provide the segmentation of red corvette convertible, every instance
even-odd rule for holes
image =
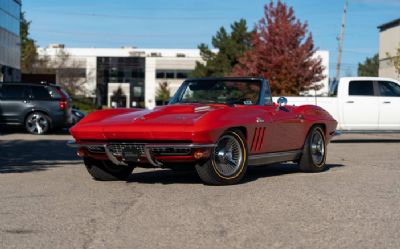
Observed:
[[[97,180],[115,180],[127,178],[135,167],[153,167],[177,169],[181,168],[194,167],[205,184],[225,185],[238,183],[244,176],[248,166],[261,165],[289,161],[293,161],[299,164],[301,170],[308,172],[324,171],[328,143],[335,134],[337,123],[328,112],[317,106],[308,105],[300,106],[289,106],[285,98],[280,98],[277,104],[273,103],[268,82],[260,78],[216,78],[214,79],[191,79],[184,82],[168,105],[149,110],[139,109],[111,109],[99,111],[90,114],[69,130],[76,141],[70,141],[68,145],[79,148],[77,154],[82,157],[89,173]]]

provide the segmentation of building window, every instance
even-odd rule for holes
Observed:
[[[187,79],[191,73],[193,71],[189,70],[163,70],[161,69],[156,71],[156,78],[159,79]]]

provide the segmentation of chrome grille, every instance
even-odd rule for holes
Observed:
[[[98,145],[92,145],[87,147],[89,152],[96,153],[105,153],[105,149],[104,146]]]
[[[120,156],[122,155],[122,151],[127,148],[134,148],[139,151],[140,151],[141,155],[144,155],[144,149],[145,145],[143,144],[111,144],[107,145],[108,150],[115,156]]]
[[[189,148],[183,148],[165,147],[155,147],[151,149],[151,150],[154,155],[188,155],[191,153],[191,149]]]

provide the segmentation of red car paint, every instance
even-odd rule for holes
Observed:
[[[267,105],[238,105],[232,106],[221,104],[182,104],[178,103],[156,108],[152,110],[134,109],[113,109],[97,111],[90,114],[69,130],[77,144],[119,142],[170,143],[203,144],[214,144],[225,131],[234,128],[240,129],[244,134],[246,141],[249,155],[296,150],[301,150],[308,132],[313,125],[318,124],[323,127],[328,144],[335,132],[337,123],[328,112],[317,106],[307,105],[297,107],[288,105],[280,108],[277,104]],[[196,160],[193,155],[187,156],[159,156],[157,160],[177,162]],[[99,154],[86,151],[87,156],[103,160],[108,158],[105,154]],[[145,156],[142,156],[141,163],[149,163]]]

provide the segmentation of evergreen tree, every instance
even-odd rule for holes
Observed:
[[[232,24],[230,33],[222,26],[216,34],[216,35],[212,37],[212,46],[218,50],[217,52],[213,52],[207,45],[203,43],[198,46],[203,60],[204,60],[205,64],[198,62],[196,63],[196,67],[191,76],[196,77],[224,76],[230,74],[233,68],[238,62],[238,58],[242,56],[244,52],[250,48],[251,44],[251,34],[253,33],[248,31],[246,21],[242,18],[241,20]]]
[[[364,63],[361,64],[360,62],[358,65],[358,76],[363,76],[378,77],[379,73],[379,58],[378,54],[375,54],[373,57],[369,58],[367,57],[364,62]]]
[[[316,50],[314,46],[312,35],[308,31],[308,27],[307,23],[302,23],[295,17],[293,8],[279,1],[276,4],[272,1],[264,7],[265,17],[260,20],[256,27],[256,32],[253,36],[251,50],[247,51],[234,68],[233,76],[262,76],[270,81],[272,92],[277,95],[297,95],[302,91],[314,89],[318,90],[321,86],[315,83],[321,81],[324,77],[322,73],[324,68],[321,64],[321,58],[314,58]]]
[[[24,12],[21,12],[20,30],[21,44],[21,69],[22,73],[32,73],[34,63],[36,62],[38,55],[37,53],[35,41],[29,37],[29,30],[31,22],[26,20]]]

